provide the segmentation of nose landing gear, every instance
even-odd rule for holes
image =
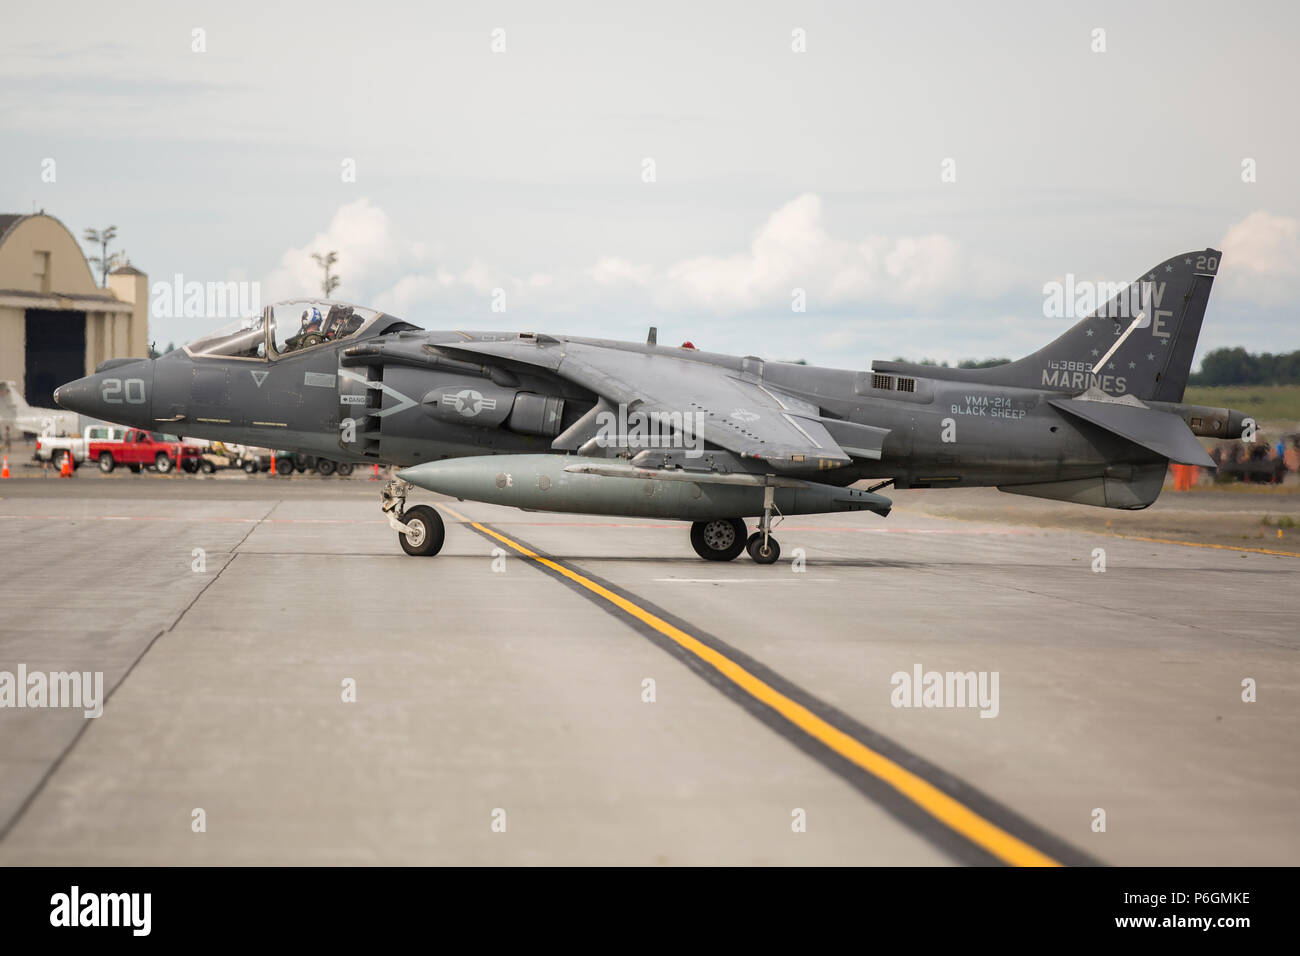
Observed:
[[[387,483],[382,493],[382,508],[391,527],[398,532],[399,542],[405,554],[416,556],[433,556],[439,553],[445,541],[445,525],[436,508],[421,504],[406,510],[405,504],[406,496],[413,485],[393,477]]]

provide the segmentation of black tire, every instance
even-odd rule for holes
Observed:
[[[337,474],[342,477],[350,476],[353,470],[353,464],[349,462],[339,462],[336,467]]]
[[[114,469],[116,464],[114,458],[110,452],[105,451],[100,453],[98,457],[98,465],[101,472],[105,474],[111,473]]]
[[[193,459],[183,459],[181,462],[181,469],[185,472],[191,474],[198,472],[198,462]]]
[[[199,469],[203,474],[210,475],[215,473],[216,467],[213,462],[206,460],[202,460],[199,464]]]
[[[285,457],[276,459],[276,465],[277,475],[288,476],[292,475],[294,468],[292,459]]]
[[[244,463],[243,468],[246,474],[255,475],[258,471],[258,464],[254,461],[249,461]]]
[[[401,519],[411,529],[411,533],[399,532],[399,541],[406,554],[414,556],[435,556],[441,549],[445,539],[445,526],[439,513],[432,506],[420,505],[406,510]]]
[[[766,565],[775,563],[780,557],[780,547],[778,542],[769,534],[766,548],[763,547],[763,537],[761,532],[755,532],[749,538],[746,544],[746,550],[754,561],[759,564]]]
[[[316,464],[317,473],[327,477],[333,474],[335,470],[335,463],[328,459],[317,459]]]
[[[690,540],[698,555],[706,560],[715,561],[729,561],[734,559],[745,549],[746,539],[746,526],[740,518],[693,522],[691,527]]]
[[[165,453],[160,453],[156,456],[154,465],[157,472],[161,474],[166,474],[172,471],[173,465],[171,458]]]

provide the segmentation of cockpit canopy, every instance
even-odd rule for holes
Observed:
[[[275,353],[281,355],[353,336],[368,323],[372,323],[380,314],[373,310],[341,303],[318,300],[300,300],[274,304],[268,308],[272,340]]]
[[[415,327],[373,309],[322,299],[301,299],[275,303],[265,308],[260,316],[231,324],[186,346],[186,351],[192,356],[234,358],[265,361],[369,332],[381,324],[410,329]]]
[[[184,346],[185,351],[192,356],[235,358],[262,360],[266,359],[265,313],[253,319],[245,319],[224,326],[206,336]]]

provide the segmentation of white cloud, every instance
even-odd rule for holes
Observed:
[[[1223,264],[1219,275],[1228,296],[1264,305],[1281,305],[1293,300],[1300,275],[1300,220],[1258,210],[1230,227],[1222,240]]]
[[[896,237],[873,236],[854,241],[832,237],[825,226],[821,198],[806,193],[780,207],[762,224],[745,250],[730,255],[693,257],[661,267],[612,255],[603,256],[587,269],[513,276],[478,258],[459,268],[438,261],[437,247],[401,235],[383,209],[364,198],[340,207],[327,227],[306,244],[287,250],[264,285],[269,300],[312,294],[320,287],[321,271],[311,253],[338,250],[337,272],[343,280],[336,296],[383,308],[420,322],[421,313],[454,311],[473,319],[483,313],[496,289],[504,289],[510,309],[587,319],[594,310],[610,317],[644,311],[738,317],[758,311],[789,315],[794,288],[804,289],[809,311],[928,307],[947,300],[997,291],[1003,271],[986,262],[976,263],[953,239],[937,234]]]
[[[264,282],[264,293],[271,301],[305,295],[319,295],[323,272],[311,255],[336,250],[340,259],[335,269],[342,281],[336,297],[356,300],[361,292],[372,294],[378,289],[398,285],[400,276],[414,277],[409,270],[420,265],[432,266],[432,249],[423,242],[403,239],[397,235],[387,214],[368,199],[362,198],[339,208],[325,230],[319,233],[303,246],[287,250],[282,256],[279,264]]]
[[[489,307],[494,290],[502,287],[509,295],[516,290],[547,290],[552,283],[550,275],[534,274],[517,280],[478,258],[456,271],[441,264],[437,245],[403,235],[384,210],[364,197],[339,208],[326,228],[307,243],[284,251],[277,267],[263,282],[263,298],[268,301],[320,294],[323,272],[311,254],[338,251],[338,261],[334,271],[342,281],[332,297],[382,309],[420,322],[421,312],[438,311],[472,315]]]
[[[658,299],[667,307],[695,307],[724,312],[740,312],[763,308],[788,308],[793,288],[805,289],[809,308],[894,304],[929,305],[963,294],[985,293],[1001,285],[1004,273],[963,253],[955,239],[939,234],[896,237],[872,236],[856,241],[833,238],[825,228],[821,198],[809,192],[789,202],[772,214],[756,234],[747,251],[723,257],[704,256],[682,261],[667,269]]]
[[[326,227],[308,242],[285,251],[263,286],[263,301],[318,293],[321,273],[310,253],[338,250],[339,297],[383,309],[426,327],[549,328],[561,333],[628,338],[642,335],[646,325],[659,325],[666,340],[679,335],[723,351],[753,351],[761,333],[760,351],[787,358],[803,357],[848,367],[866,367],[870,359],[904,354],[953,361],[960,358],[1019,357],[1042,345],[1059,329],[1012,318],[1007,305],[1015,271],[942,234],[842,238],[832,235],[824,220],[822,199],[806,193],[780,206],[759,225],[746,246],[729,254],[697,256],[661,264],[633,261],[612,251],[585,268],[511,273],[471,254],[454,261],[438,243],[404,234],[383,209],[364,197],[339,208]],[[1222,242],[1224,257],[1216,298],[1220,306],[1253,312],[1289,303],[1300,275],[1300,220],[1258,211],[1230,227]],[[1293,320],[1288,315],[1277,320],[1252,319],[1267,343],[1278,341]],[[797,287],[807,292],[807,314],[791,312],[791,293]],[[506,315],[492,312],[496,289],[505,290]],[[544,261],[549,251],[539,248],[536,261]]]
[[[649,265],[636,265],[621,258],[608,256],[600,258],[587,274],[597,284],[603,286],[617,285],[623,283],[641,286],[649,286],[654,279],[654,268]]]

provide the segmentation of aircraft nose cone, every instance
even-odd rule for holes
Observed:
[[[117,364],[113,367],[59,386],[53,393],[54,401],[58,406],[94,419],[145,428],[154,427],[152,419],[153,363],[150,359]]]
[[[95,386],[98,376],[88,376],[63,385],[56,388],[53,394],[53,399],[59,407],[87,415],[92,415],[91,406],[97,393]]]

